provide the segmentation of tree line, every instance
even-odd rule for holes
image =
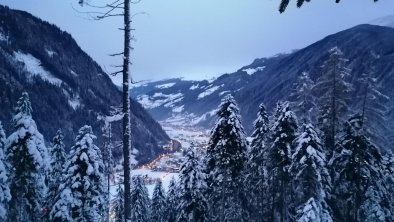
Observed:
[[[394,221],[393,168],[394,158],[390,147],[380,147],[374,138],[383,137],[370,129],[372,119],[378,122],[384,106],[378,98],[384,96],[373,82],[373,71],[366,73],[357,86],[364,88],[362,95],[356,98],[350,97],[353,86],[348,80],[351,76],[342,51],[338,47],[330,49],[322,67],[322,75],[316,82],[311,80],[308,73],[301,73],[300,80],[295,86],[295,94],[289,96],[290,102],[278,102],[273,114],[269,115],[264,105],[261,103],[251,138],[247,137],[242,125],[237,103],[231,95],[226,96],[218,107],[216,124],[212,130],[205,156],[197,156],[192,147],[188,150],[177,181],[173,180],[167,192],[163,194],[160,182],[156,185],[152,200],[148,198],[141,179],[136,179],[140,184],[131,187],[141,187],[140,196],[133,195],[133,203],[137,202],[145,207],[132,207],[132,221],[191,221],[195,222],[210,221],[292,221],[303,222],[322,221],[326,222],[335,221],[355,222],[360,221]],[[360,106],[351,110],[347,105],[348,99],[360,99]],[[313,95],[320,90],[318,99]]]
[[[32,117],[32,110],[28,94],[24,92],[17,103],[12,121],[13,131],[8,137],[0,126],[0,220],[5,221],[103,221],[107,220],[124,221],[125,209],[130,208],[131,221],[191,221],[195,222],[210,221],[303,221],[346,221],[394,221],[394,158],[389,147],[380,147],[374,138],[381,138],[374,131],[369,129],[371,120],[378,121],[382,111],[378,97],[371,94],[383,96],[374,85],[372,71],[361,82],[365,90],[358,110],[351,112],[346,105],[352,86],[346,79],[350,76],[342,51],[335,47],[330,50],[322,68],[323,75],[315,82],[309,79],[307,72],[300,75],[300,84],[296,84],[294,95],[289,96],[290,102],[278,102],[273,114],[269,115],[264,105],[260,105],[252,135],[248,138],[243,128],[237,103],[231,95],[224,97],[218,108],[216,124],[212,129],[205,155],[197,155],[193,148],[187,150],[178,178],[171,181],[166,192],[163,188],[162,182],[158,180],[151,199],[142,177],[132,177],[130,195],[131,204],[127,207],[124,200],[125,188],[121,180],[116,186],[116,195],[111,200],[106,189],[109,184],[105,179],[106,168],[101,151],[94,143],[95,137],[90,126],[82,126],[70,151],[66,154],[61,129],[53,138],[51,146],[47,146]],[[311,96],[320,89],[319,98]]]

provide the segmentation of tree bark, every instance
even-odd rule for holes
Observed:
[[[124,43],[123,66],[123,122],[123,141],[124,171],[124,205],[125,220],[126,222],[131,221],[131,201],[130,192],[131,194],[130,185],[130,133],[130,109],[129,86],[129,73],[130,51],[130,42],[131,38],[130,33],[131,30],[130,25],[130,0],[124,0]]]

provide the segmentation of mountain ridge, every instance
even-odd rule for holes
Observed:
[[[278,100],[286,100],[291,93],[299,75],[304,71],[308,71],[312,79],[316,81],[321,75],[321,66],[328,56],[328,50],[337,45],[349,60],[348,65],[352,72],[352,82],[356,82],[362,74],[368,71],[368,62],[375,59],[376,78],[383,91],[392,98],[394,91],[389,83],[394,81],[394,64],[390,61],[394,61],[394,28],[363,24],[332,34],[302,49],[275,57],[255,59],[251,64],[242,67],[232,74],[223,74],[211,82],[206,81],[187,81],[176,79],[154,82],[150,82],[144,85],[133,88],[133,94],[137,100],[144,105],[155,118],[159,120],[183,116],[185,121],[199,126],[212,127],[215,118],[214,116],[215,110],[223,96],[229,93],[233,94],[239,105],[245,128],[249,134],[253,129],[253,125],[260,103],[264,103],[271,112]],[[157,88],[158,85],[176,83],[169,87],[164,89]],[[355,111],[360,105],[358,101],[354,101],[351,105]],[[394,119],[393,111],[386,114],[389,121]],[[360,87],[356,85],[354,95],[360,92]],[[394,108],[394,103],[391,99],[389,106]],[[174,112],[182,109],[181,113]],[[393,131],[387,134],[393,135]]]
[[[0,88],[4,89],[0,92],[1,102],[0,120],[4,123],[7,132],[13,131],[9,121],[12,115],[12,109],[23,91],[27,91],[32,101],[33,111],[33,117],[36,121],[39,129],[44,135],[47,142],[51,141],[58,128],[62,128],[65,134],[65,140],[68,147],[72,144],[79,127],[88,124],[92,126],[98,139],[97,143],[101,145],[104,141],[101,130],[103,122],[98,120],[99,116],[110,115],[110,107],[119,107],[121,103],[121,91],[114,85],[109,77],[93,59],[79,47],[70,34],[47,22],[35,17],[29,13],[0,6]],[[161,127],[143,108],[140,104],[131,99],[131,117],[134,124],[132,131],[134,138],[133,145],[140,151],[139,160],[143,162],[147,161],[163,151],[162,147],[169,139]],[[121,129],[121,122],[112,123],[114,139],[117,147],[114,153],[115,157],[120,157]]]

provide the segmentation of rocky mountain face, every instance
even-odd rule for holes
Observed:
[[[270,58],[257,59],[250,64],[241,68],[233,73],[222,75],[213,80],[195,81],[187,81],[180,79],[170,79],[154,82],[141,82],[133,88],[132,93],[137,100],[158,120],[171,120],[193,125],[212,127],[215,111],[221,99],[227,94],[231,93],[239,104],[244,125],[247,131],[251,133],[259,104],[264,103],[268,109],[272,111],[279,100],[288,100],[290,95],[294,92],[294,86],[302,72],[307,71],[310,75],[312,80],[316,81],[322,74],[322,65],[329,55],[328,51],[336,45],[348,60],[346,64],[350,69],[351,81],[354,87],[353,98],[349,105],[353,113],[360,112],[361,102],[360,95],[363,89],[359,81],[362,75],[370,70],[373,65],[375,84],[388,98],[393,98],[394,92],[392,85],[394,81],[394,28],[370,25],[360,25],[331,35],[303,49],[287,54],[278,55]],[[390,99],[385,105],[387,107],[385,129],[380,128],[388,138],[394,136],[394,100]]]
[[[10,9],[0,5],[0,119],[8,132],[12,132],[11,120],[14,107],[18,98],[23,91],[27,91],[31,99],[33,111],[33,117],[48,143],[60,127],[64,131],[66,145],[71,145],[79,128],[86,124],[92,125],[94,132],[98,137],[97,144],[102,144],[104,140],[101,130],[103,123],[99,117],[110,115],[110,107],[119,107],[121,103],[121,91],[115,86],[107,75],[96,62],[91,59],[77,44],[71,35],[50,24],[35,17],[28,13]],[[169,139],[161,127],[144,109],[140,104],[131,99],[133,145],[139,152],[138,159],[143,162],[153,157],[162,151],[162,147]],[[114,151],[115,156],[120,157],[121,129],[121,121],[114,121],[112,125],[113,140],[118,146]]]

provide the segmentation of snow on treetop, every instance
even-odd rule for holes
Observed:
[[[343,52],[338,48],[340,47],[336,46],[332,48],[328,51],[333,55],[335,55],[342,56],[343,54]]]

